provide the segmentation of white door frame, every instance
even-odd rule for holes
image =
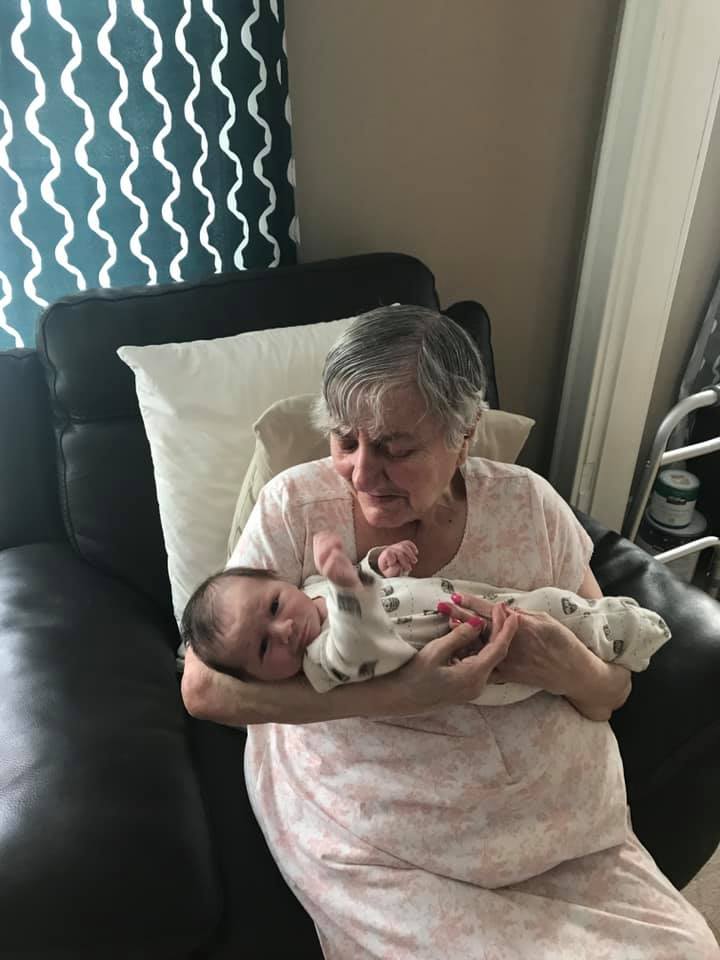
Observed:
[[[675,289],[720,94],[720,2],[713,0],[625,0],[599,155],[551,467],[550,479],[569,502],[614,529],[621,530]]]

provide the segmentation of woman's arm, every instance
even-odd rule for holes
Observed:
[[[583,715],[592,720],[608,720],[614,711],[623,705],[630,694],[632,685],[630,671],[619,665],[604,662],[591,654],[592,663],[589,662],[578,679],[579,688],[574,694],[565,694],[570,703]],[[593,573],[588,566],[584,579],[577,592],[581,596],[587,599],[601,599],[602,592]]]
[[[626,668],[612,663],[606,663],[586,650],[589,659],[585,669],[575,680],[575,689],[564,694],[569,702],[584,716],[591,720],[602,721],[609,720],[613,712],[623,705],[631,692],[631,674]]]
[[[630,672],[623,667],[602,661],[583,644],[569,629],[546,613],[529,613],[518,610],[517,629],[512,639],[507,656],[495,671],[494,679],[503,682],[517,682],[540,688],[557,695],[562,695],[582,714],[591,720],[605,721],[626,701],[631,689]],[[479,597],[463,594],[458,605],[454,609],[454,615],[460,618],[467,617],[467,609],[488,617],[495,605]],[[602,593],[589,567],[577,592],[586,599],[601,598]]]
[[[468,702],[479,695],[492,671],[505,656],[517,622],[513,615],[480,653],[456,663],[450,663],[455,653],[477,639],[480,628],[464,622],[445,636],[431,642],[400,670],[370,681],[345,685],[321,694],[315,692],[305,678],[297,677],[281,683],[267,684],[245,682],[211,670],[188,649],[182,683],[182,695],[188,712],[195,717],[232,726],[269,722],[288,723],[308,723],[353,717],[406,716],[453,704]]]

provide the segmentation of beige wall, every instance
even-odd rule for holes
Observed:
[[[718,276],[720,265],[720,114],[716,118],[710,142],[669,318],[668,325],[640,452],[638,469],[649,454],[652,440],[663,417],[677,401],[679,386]]]
[[[495,351],[503,407],[539,419],[523,461],[545,471],[549,461],[597,140],[620,0],[347,0],[285,0],[302,261],[385,249],[414,253],[433,269],[443,305],[464,297],[482,300],[493,318]]]

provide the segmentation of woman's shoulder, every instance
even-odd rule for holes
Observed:
[[[314,503],[330,499],[350,499],[351,495],[347,485],[333,468],[331,456],[322,459],[296,465],[286,469],[271,479],[264,488],[270,496],[277,497],[290,501],[297,506]]]
[[[542,501],[561,499],[549,481],[528,467],[491,460],[480,457],[471,457],[466,461],[465,472],[466,483],[470,490],[492,489],[499,495],[504,490],[517,492],[522,489],[533,494]]]
[[[544,479],[530,469],[521,465],[500,462],[477,456],[467,458],[465,469],[466,479],[492,481],[523,481],[530,483]]]

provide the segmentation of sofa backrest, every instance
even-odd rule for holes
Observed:
[[[54,421],[62,514],[69,539],[85,560],[126,580],[170,610],[170,590],[149,448],[139,410],[132,372],[116,355],[117,347],[221,338],[252,330],[333,320],[397,301],[438,308],[432,273],[417,259],[399,254],[374,254],[291,267],[223,274],[198,282],[135,288],[90,291],[58,301],[46,310],[39,321],[37,348],[45,369]]]
[[[64,539],[65,535],[60,514],[48,395],[42,368],[36,350],[13,349],[0,352],[0,502],[0,550],[37,542]]]

